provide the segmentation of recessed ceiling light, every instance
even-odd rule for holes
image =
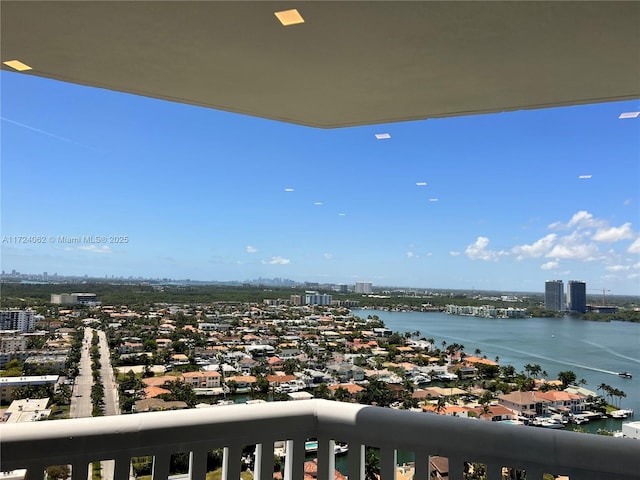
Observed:
[[[9,61],[6,61],[2,63],[18,71],[23,71],[30,70],[33,68],[18,60],[13,60]]]
[[[305,22],[304,18],[300,14],[297,9],[287,10],[283,11],[275,12],[275,16],[276,16],[283,26],[288,26],[303,23]]]
[[[379,134],[375,134],[376,139],[390,139],[391,137],[392,136],[388,133],[381,133]]]
[[[620,114],[618,118],[620,119],[637,118],[639,115],[640,117],[640,111],[636,111],[634,112],[627,112]]]

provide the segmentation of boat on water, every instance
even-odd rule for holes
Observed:
[[[633,410],[629,409],[619,409],[621,410],[616,410],[609,413],[609,414],[611,418],[622,419],[629,418],[627,417],[633,416]]]
[[[577,425],[581,425],[582,424],[587,423],[591,420],[590,419],[588,415],[578,414],[573,414],[571,417],[571,422]]]
[[[556,418],[544,417],[537,417],[532,421],[531,425],[545,428],[549,428],[556,429],[562,428],[566,425],[562,421]]]
[[[632,378],[632,374],[628,372],[619,372],[618,375],[619,376],[623,378],[627,378],[630,379]]]

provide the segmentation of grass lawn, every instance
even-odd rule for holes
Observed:
[[[64,419],[69,418],[70,405],[64,405],[60,406],[58,405],[54,405],[51,410],[50,415],[48,419],[51,420],[60,419]]]

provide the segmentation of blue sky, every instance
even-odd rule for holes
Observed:
[[[228,281],[270,276],[325,283],[372,282],[376,285],[520,291],[543,291],[545,279],[586,280],[590,289],[610,289],[612,294],[640,294],[640,118],[618,119],[620,113],[640,110],[640,101],[622,102],[329,130],[316,129],[64,83],[3,71],[1,75],[1,186],[2,270],[66,275],[167,277]],[[107,243],[62,244],[60,237],[105,236]],[[40,236],[44,243],[16,243],[15,236]],[[126,243],[109,243],[111,236],[127,237]],[[389,133],[390,139],[375,139],[379,133]]]

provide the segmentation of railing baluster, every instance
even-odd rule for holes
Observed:
[[[317,478],[320,480],[334,480],[335,460],[334,448],[335,446],[335,441],[324,436],[318,437],[318,449],[317,453],[318,463]]]
[[[415,451],[415,467],[414,480],[429,480],[429,471],[430,467],[429,460],[429,456],[423,451]]]
[[[449,480],[463,480],[464,474],[464,464],[465,460],[459,457],[448,455],[449,476]]]
[[[166,480],[169,474],[170,460],[171,453],[167,451],[156,451],[153,455],[152,478],[154,480]]]
[[[365,457],[365,445],[354,442],[349,442],[348,465],[348,478],[351,480],[364,480],[364,475],[365,471],[364,467]]]
[[[86,476],[91,472],[90,467],[84,461],[78,460],[70,465],[71,467],[71,480],[85,480]]]
[[[273,458],[274,454],[273,447],[273,441],[259,444],[256,445],[254,468],[254,480],[272,480],[273,476],[273,469],[274,465]]]
[[[395,480],[395,475],[397,459],[397,453],[396,449],[389,447],[385,447],[380,449],[380,471],[382,480]]]
[[[27,466],[27,473],[25,478],[29,480],[33,479],[34,480],[46,479],[46,468],[48,467],[41,463],[34,463]],[[41,472],[41,475],[38,475],[37,472]]]
[[[223,467],[222,474],[222,480],[235,480],[240,478],[241,469],[240,460],[242,450],[239,445],[234,445],[232,446],[224,447]]]
[[[132,474],[132,469],[131,460],[128,455],[121,455],[115,457],[114,476],[114,480],[123,479],[128,479]]]
[[[486,476],[487,480],[502,480],[502,465],[495,463],[486,463]]]
[[[190,452],[189,469],[189,474],[190,480],[204,480],[206,476],[208,451],[205,447],[201,447]]]
[[[304,477],[305,446],[305,438],[304,437],[291,440],[286,440],[286,451],[284,480],[297,480]]]
[[[546,473],[553,473],[551,472],[546,472],[542,469],[538,467],[526,467],[525,469],[526,475],[526,479],[529,480],[543,480],[545,472]]]

